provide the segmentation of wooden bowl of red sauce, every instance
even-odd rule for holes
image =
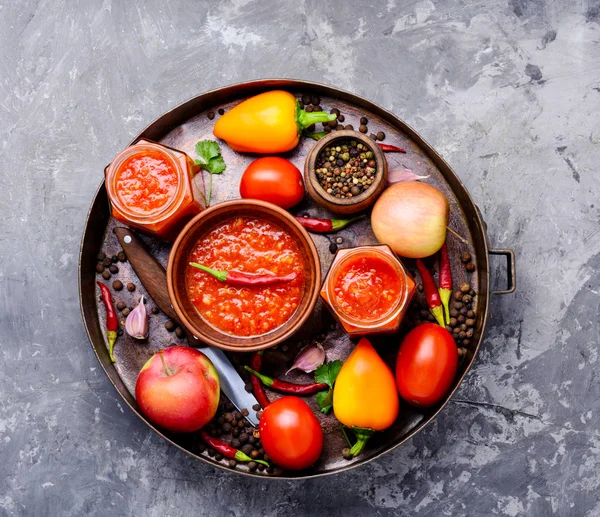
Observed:
[[[231,351],[256,351],[271,347],[289,338],[306,322],[317,302],[321,282],[320,265],[317,250],[306,230],[286,211],[270,203],[254,200],[235,200],[220,203],[199,214],[186,225],[176,240],[170,253],[167,271],[168,291],[175,311],[184,326],[204,344]],[[223,282],[203,271],[190,266],[191,261],[219,271],[232,271],[257,275],[294,276],[293,280],[274,285],[242,287]]]

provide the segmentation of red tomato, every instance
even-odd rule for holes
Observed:
[[[240,186],[240,194],[242,198],[250,198],[270,202],[286,209],[295,205],[303,199],[305,191],[302,176],[298,168],[286,159],[279,157],[262,157],[252,162],[242,175]]]
[[[263,412],[260,422],[260,435],[262,445],[266,453],[278,465],[289,470],[299,470],[309,467],[319,458],[323,447],[323,432],[317,419],[307,404],[298,397],[286,396],[271,403]]]
[[[436,324],[426,323],[418,326],[408,333],[400,345],[396,363],[396,382],[401,397],[414,406],[427,407],[437,404],[445,396],[453,382],[457,370],[458,360],[457,347],[451,335],[447,330]]]

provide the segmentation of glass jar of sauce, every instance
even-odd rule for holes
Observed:
[[[416,290],[415,283],[402,264],[387,245],[365,246],[339,250],[335,256],[324,283],[320,294],[327,307],[348,335],[357,337],[369,334],[398,332],[401,321]]]
[[[126,224],[166,240],[174,240],[179,232],[190,219],[204,209],[204,186],[201,174],[196,174],[200,169],[186,153],[146,140],[141,140],[120,153],[105,169],[106,187],[113,217]]]

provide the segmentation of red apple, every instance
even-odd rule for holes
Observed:
[[[164,349],[148,360],[141,370],[137,379],[135,393],[138,405],[146,417],[154,423],[172,432],[191,432],[199,430],[213,418],[216,412],[220,395],[220,387],[218,375],[211,361],[201,352],[193,348],[182,346],[175,346]]]

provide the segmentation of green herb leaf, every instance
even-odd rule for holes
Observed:
[[[315,370],[315,382],[320,383],[327,383],[332,389],[343,363],[341,360],[336,360],[320,366]]]
[[[332,408],[333,404],[333,391],[331,388],[327,391],[323,391],[316,394],[316,400],[319,406],[320,411],[327,415]]]
[[[221,155],[217,156],[219,157],[215,157],[209,160],[207,164],[202,167],[212,174],[220,174],[226,169],[226,165]]]
[[[220,174],[225,170],[226,165],[221,154],[220,148],[217,142],[210,140],[204,140],[196,143],[195,150],[200,158],[195,160],[196,163],[210,174],[208,190],[205,198],[206,202],[206,206],[209,206],[212,192],[212,174]]]
[[[201,164],[208,164],[211,159],[221,156],[221,153],[219,145],[217,142],[209,140],[198,141],[195,147],[196,153],[200,156],[203,161]]]

